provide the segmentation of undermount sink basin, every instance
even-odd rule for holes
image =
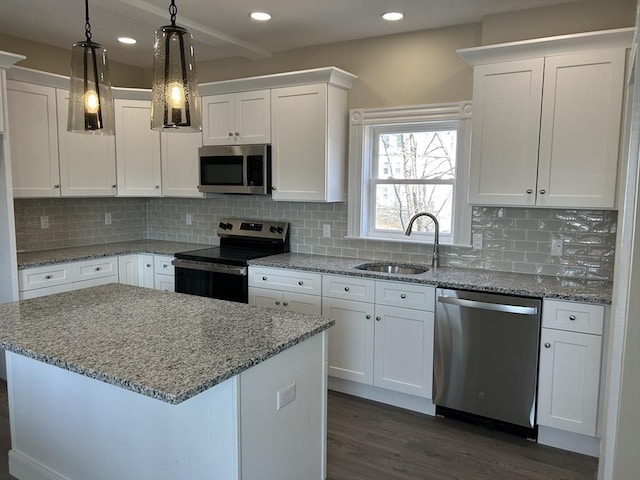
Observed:
[[[369,263],[356,266],[356,269],[386,273],[401,274],[419,274],[427,272],[429,268],[421,266],[392,263]]]

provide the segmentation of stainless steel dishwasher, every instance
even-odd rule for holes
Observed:
[[[448,416],[468,417],[485,423],[490,422],[531,438],[536,436],[535,420],[541,300],[530,298],[446,289],[437,289],[436,299],[433,396],[437,414]]]

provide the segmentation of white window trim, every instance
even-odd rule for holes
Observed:
[[[424,243],[426,237],[405,237],[396,233],[388,238],[368,236],[369,228],[368,208],[369,196],[368,188],[370,176],[369,163],[365,159],[370,158],[373,150],[372,135],[374,128],[387,125],[435,121],[459,121],[456,170],[456,187],[454,191],[454,201],[457,206],[454,218],[454,234],[453,245],[467,246],[471,245],[471,215],[472,209],[468,202],[468,188],[471,130],[471,101],[453,103],[402,107],[359,109],[350,109],[349,150],[349,173],[347,238],[353,238],[377,240],[389,240]]]

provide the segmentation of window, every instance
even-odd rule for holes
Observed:
[[[411,238],[403,235],[409,220],[415,213],[426,211],[436,215],[440,224],[440,243],[468,245],[470,240],[471,210],[467,202],[467,185],[470,132],[470,103],[381,109],[351,110],[349,202],[348,233],[350,237],[405,241],[433,241],[434,224],[428,217],[421,217],[415,222]]]

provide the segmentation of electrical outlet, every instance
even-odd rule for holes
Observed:
[[[554,256],[560,256],[562,255],[563,247],[563,243],[561,239],[552,239],[551,246],[551,255]]]
[[[192,223],[192,214],[190,213],[186,213],[186,215],[185,219],[186,225],[191,225]]]
[[[279,410],[288,404],[294,401],[296,396],[296,381],[287,386],[277,392],[277,410]]]
[[[107,213],[109,212],[105,213],[105,225],[110,225],[112,222],[111,213]]]
[[[42,229],[48,229],[49,227],[49,220],[48,216],[40,216],[41,228]]]
[[[481,250],[483,247],[483,235],[480,233],[474,233],[473,236],[472,245],[473,243],[473,249]]]
[[[326,237],[330,237],[330,224],[323,224],[323,237],[328,238]]]

